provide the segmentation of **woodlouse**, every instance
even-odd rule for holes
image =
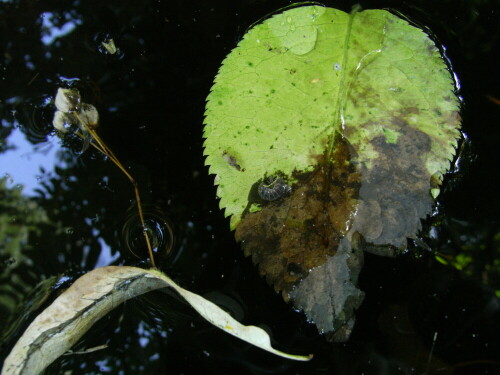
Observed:
[[[287,195],[291,192],[292,188],[284,182],[281,177],[272,176],[263,180],[263,181],[258,187],[258,193],[261,198],[268,201],[273,201],[281,198],[286,195]]]

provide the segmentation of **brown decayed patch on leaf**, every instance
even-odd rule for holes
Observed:
[[[357,288],[357,280],[363,264],[363,240],[357,232],[352,235],[341,239],[335,255],[327,259],[326,263],[311,270],[306,278],[293,288],[290,294],[295,306],[305,312],[309,320],[313,322],[321,333],[326,333],[326,338],[331,341],[344,342],[348,339],[354,326],[355,318],[355,312],[361,304],[364,298],[364,293]]]
[[[254,263],[258,264],[260,272],[277,291],[282,291],[286,301],[293,285],[307,276],[310,269],[320,266],[335,254],[340,240],[347,232],[351,223],[351,215],[356,204],[360,185],[360,175],[350,161],[352,150],[345,139],[337,134],[336,147],[329,157],[325,155],[318,157],[318,163],[314,171],[307,173],[295,173],[294,178],[299,181],[294,184],[292,192],[289,196],[269,203],[258,212],[244,214],[241,222],[236,229],[235,238],[241,242],[246,255],[251,255]]]
[[[405,248],[408,237],[414,237],[421,227],[420,220],[424,218],[431,212],[433,201],[430,191],[432,178],[426,169],[423,158],[430,149],[430,140],[426,134],[405,124],[402,118],[392,120],[401,122],[399,129],[400,135],[396,143],[387,143],[383,135],[372,140],[372,144],[380,156],[373,160],[370,168],[361,167],[362,181],[359,197],[359,204],[352,231],[358,231],[367,243],[366,250],[382,255],[394,256],[398,249]]]

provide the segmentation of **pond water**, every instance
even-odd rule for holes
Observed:
[[[91,374],[163,373],[176,374],[500,374],[500,263],[499,205],[492,174],[497,170],[498,120],[500,94],[495,79],[498,62],[492,56],[498,45],[496,1],[324,1],[325,5],[349,11],[356,2],[364,8],[391,8],[428,27],[444,48],[462,87],[464,139],[452,171],[447,176],[434,213],[424,224],[420,239],[409,242],[407,253],[393,259],[367,254],[358,286],[367,294],[349,342],[335,345],[326,341],[300,312],[294,311],[260,276],[249,258],[245,258],[216,199],[216,190],[201,153],[204,103],[223,57],[236,45],[251,24],[290,2],[261,0],[227,1],[52,1],[0,1],[0,37],[2,48],[0,64],[0,317],[2,322],[0,358],[2,362],[28,323],[80,274],[106,264],[147,266],[147,252],[142,243],[132,184],[109,159],[77,138],[61,140],[52,132],[53,101],[59,85],[78,87],[85,102],[95,104],[100,114],[99,134],[138,183],[147,219],[157,236],[157,265],[179,284],[217,303],[245,324],[257,324],[270,332],[277,349],[299,354],[314,353],[314,360],[302,364],[273,356],[218,331],[173,295],[157,291],[127,302],[100,321],[72,350],[79,351],[106,344],[108,348],[83,355],[67,355],[56,361],[46,373]],[[101,43],[112,38],[118,50],[112,54]],[[168,251],[169,227],[175,235],[174,246]]]

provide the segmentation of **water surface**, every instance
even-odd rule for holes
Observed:
[[[150,219],[172,225],[176,239],[172,252],[158,254],[159,266],[183,286],[215,301],[247,324],[260,324],[271,332],[277,348],[296,353],[315,353],[314,361],[300,364],[271,356],[213,328],[173,296],[159,291],[126,303],[96,325],[73,349],[80,350],[106,344],[108,348],[85,355],[65,356],[52,365],[50,373],[96,374],[159,373],[184,374],[206,373],[279,374],[492,374],[500,371],[498,362],[500,303],[495,295],[500,290],[498,204],[493,178],[499,135],[497,123],[500,93],[492,78],[498,73],[493,55],[498,38],[495,23],[499,15],[493,1],[361,1],[362,8],[391,7],[430,29],[445,50],[461,83],[465,140],[452,173],[447,176],[435,213],[425,224],[420,240],[410,243],[408,253],[395,259],[367,255],[359,286],[368,296],[357,314],[357,324],[348,344],[329,344],[301,314],[292,310],[258,275],[256,268],[244,256],[218,206],[214,185],[202,158],[202,125],[205,100],[222,59],[231,50],[253,22],[286,5],[288,1],[182,1],[42,2],[25,0],[0,3],[1,46],[0,145],[0,233],[1,237],[0,314],[4,324],[1,354],[3,359],[37,309],[45,305],[81,273],[107,264],[145,265],[146,251],[139,244],[135,255],[126,250],[128,241],[134,241],[134,194],[129,181],[111,162],[91,147],[82,153],[82,143],[73,138],[62,142],[52,131],[53,98],[59,85],[79,87],[83,100],[98,107],[101,118],[99,133],[137,181]],[[349,11],[354,1],[328,2],[324,4]],[[119,50],[112,55],[101,43],[112,38]],[[31,295],[27,295],[41,280],[48,280]],[[19,313],[19,306],[32,312]]]

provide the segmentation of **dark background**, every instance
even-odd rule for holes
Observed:
[[[107,343],[109,348],[86,355],[66,356],[55,362],[48,373],[97,374],[161,373],[184,374],[500,374],[498,355],[500,327],[500,284],[498,206],[494,180],[498,167],[498,117],[500,96],[497,67],[499,9],[497,1],[324,1],[324,5],[347,11],[357,2],[364,8],[391,8],[431,31],[433,37],[444,47],[462,87],[464,136],[456,165],[448,175],[434,215],[427,220],[419,240],[409,242],[409,252],[395,259],[367,255],[359,286],[367,293],[350,340],[347,344],[329,344],[301,314],[292,310],[260,277],[249,259],[244,258],[219,207],[212,178],[204,165],[202,131],[205,100],[221,61],[236,45],[250,25],[291,2],[285,1],[23,1],[0,3],[0,95],[1,139],[5,139],[17,125],[34,145],[47,144],[54,108],[51,102],[58,86],[71,84],[79,89],[85,102],[95,104],[101,116],[100,135],[138,181],[147,214],[166,221],[173,229],[177,241],[169,254],[157,254],[160,267],[183,286],[217,302],[246,324],[260,324],[271,332],[277,348],[299,354],[315,353],[310,363],[298,363],[275,357],[216,330],[173,295],[157,292],[127,302],[97,324],[76,347],[76,351]],[[101,251],[100,239],[106,242],[117,257],[113,264],[145,265],[141,242],[130,235],[142,260],[127,252],[121,231],[126,221],[133,224],[133,188],[115,166],[92,148],[79,155],[81,144],[68,139],[60,156],[66,166],[43,174],[35,197],[25,198],[6,188],[1,188],[0,213],[12,219],[16,228],[24,228],[30,236],[20,245],[21,256],[14,258],[0,246],[2,267],[0,295],[12,301],[0,307],[3,325],[0,359],[6,356],[28,322],[78,275],[94,268]],[[46,46],[40,42],[44,32],[40,15],[51,11],[54,26],[77,21],[75,30]],[[98,50],[99,43],[105,35],[113,37],[121,52],[110,56]],[[48,281],[33,293],[26,296],[42,279]],[[0,144],[0,151],[14,145]],[[436,261],[435,254],[449,264]],[[28,214],[39,211],[47,216]]]

